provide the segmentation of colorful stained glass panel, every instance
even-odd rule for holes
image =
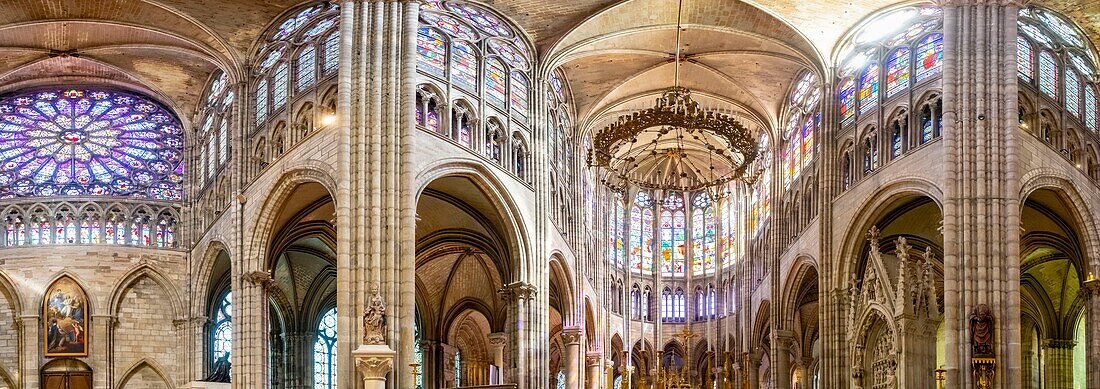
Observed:
[[[423,27],[418,28],[417,45],[418,58],[417,67],[421,70],[438,77],[445,77],[446,67],[446,49],[442,34],[427,27]]]
[[[1020,77],[1026,81],[1031,82],[1034,76],[1034,69],[1033,65],[1034,57],[1033,51],[1030,43],[1025,38],[1017,36],[1017,70]]]
[[[916,58],[917,60],[915,77],[917,84],[940,74],[942,68],[943,50],[943,35],[937,33],[925,37],[918,45],[916,49]]]
[[[457,41],[452,44],[452,79],[455,85],[472,92],[476,90],[478,69],[477,56],[472,46],[465,42]]]
[[[121,92],[84,89],[50,90],[21,94],[0,101],[0,179],[11,184],[0,186],[0,198],[63,195],[103,195],[138,197],[162,200],[180,200],[182,177],[173,173],[182,163],[182,129],[180,123],[163,107],[142,96]],[[160,186],[168,189],[162,193],[152,189]]]
[[[856,89],[854,80],[849,78],[844,81],[841,85],[838,96],[840,114],[843,124],[851,124],[854,120],[856,112],[855,99],[855,95]]]
[[[502,63],[497,58],[490,58],[486,63],[485,86],[486,101],[496,107],[504,109],[506,102],[506,90],[507,74]]]
[[[1039,57],[1039,87],[1041,91],[1051,97],[1057,97],[1057,88],[1058,70],[1057,65],[1052,55],[1049,51],[1041,51]]]
[[[860,110],[860,114],[866,114],[876,107],[879,97],[879,64],[870,64],[863,72],[860,77],[859,98]]]

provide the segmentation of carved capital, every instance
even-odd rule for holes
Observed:
[[[273,288],[275,285],[275,281],[271,277],[269,273],[262,271],[254,271],[243,274],[241,279],[254,286],[258,286],[266,290]]]
[[[585,361],[587,367],[597,367],[601,365],[602,358],[600,354],[596,353],[597,354],[590,354],[586,355]]]
[[[534,298],[537,293],[537,288],[530,284],[523,282],[516,282],[509,284],[498,290],[498,292],[506,302],[507,301],[530,300]]]
[[[493,346],[499,347],[503,347],[507,344],[508,340],[506,333],[500,332],[492,333],[488,335],[489,344]]]
[[[573,327],[569,328],[562,329],[562,338],[565,344],[568,345],[579,344],[584,334],[582,329],[578,327]]]
[[[393,370],[393,356],[370,356],[368,357],[360,356],[356,358],[356,367],[364,380],[385,380],[386,375]]]
[[[1071,339],[1047,339],[1046,341],[1045,348],[1050,349],[1065,349],[1072,350],[1077,342]]]
[[[1089,299],[1096,297],[1100,297],[1100,280],[1096,279],[1091,272],[1088,275],[1088,277],[1082,286],[1081,291],[1084,292],[1086,298]]]

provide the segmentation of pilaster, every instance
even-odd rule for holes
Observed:
[[[1020,361],[1020,299],[1005,296],[1019,296],[1020,274],[1019,258],[1020,192],[1016,138],[1018,134],[1016,57],[1017,15],[1020,1],[984,0],[940,0],[944,10],[943,115],[943,143],[946,169],[943,202],[945,334],[946,352],[946,387],[974,387],[978,384],[972,371],[969,317],[980,304],[988,306],[994,325],[991,329],[992,356],[997,361],[991,388],[1021,388],[1021,374],[1014,361]]]

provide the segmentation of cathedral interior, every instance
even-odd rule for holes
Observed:
[[[0,389],[345,388],[653,389],[984,388],[1100,389],[1100,174],[1100,121],[1098,117],[1100,0],[1056,0],[13,0],[0,2]]]

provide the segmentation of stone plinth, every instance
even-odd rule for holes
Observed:
[[[386,377],[393,369],[393,361],[397,353],[386,345],[361,345],[351,353],[354,356],[356,369],[360,374],[364,382],[365,389],[386,389]]]

